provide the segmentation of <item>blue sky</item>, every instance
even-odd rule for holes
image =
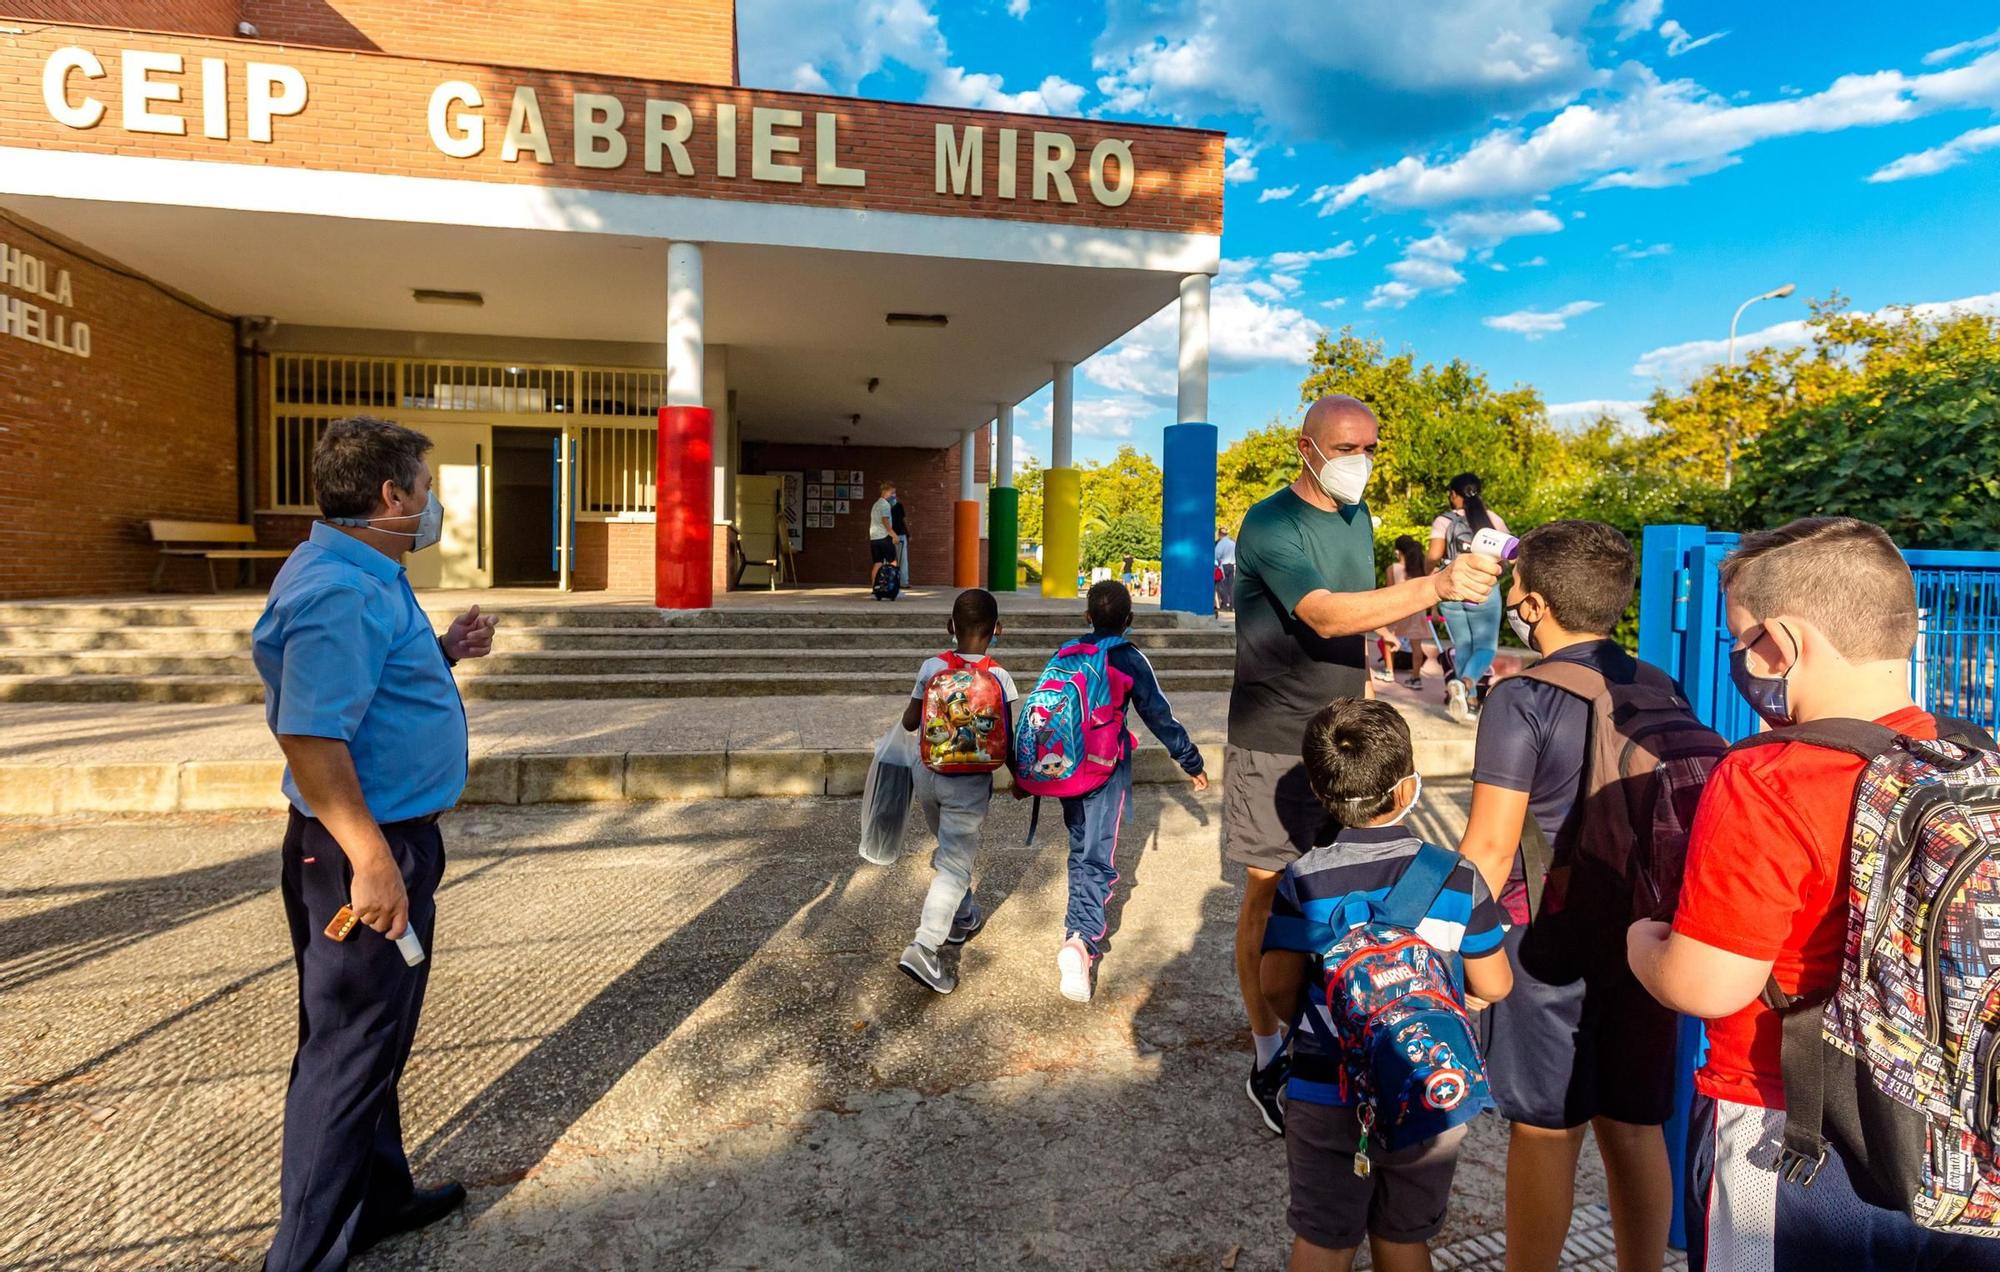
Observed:
[[[1223,128],[1232,138],[1221,277],[1215,289],[1211,412],[1226,442],[1277,417],[1290,419],[1314,332],[1347,324],[1434,362],[1464,356],[1502,384],[1533,383],[1563,420],[1596,413],[1584,403],[1633,404],[1719,359],[1731,312],[1742,299],[1790,281],[1799,294],[1747,312],[1740,343],[1797,341],[1806,298],[1842,291],[1859,307],[1957,302],[2000,312],[2000,4],[1727,4],[1666,0],[739,0],[743,80],[750,85]],[[1125,440],[1154,453],[1173,412],[1172,316],[1165,314],[1078,368],[1078,457],[1104,458]],[[1047,391],[1023,404],[1021,439],[1047,462]]]

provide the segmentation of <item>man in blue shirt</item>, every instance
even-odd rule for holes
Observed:
[[[424,457],[431,445],[424,435],[384,420],[358,417],[331,422],[314,450],[313,477],[323,520],[281,569],[253,634],[253,658],[265,689],[267,720],[288,760],[283,789],[292,807],[283,849],[281,884],[299,978],[299,1039],[286,1100],[280,1220],[266,1269],[334,1269],[388,1236],[431,1223],[464,1202],[461,1184],[417,1191],[403,1150],[397,1087],[414,1038],[427,981],[436,889],[445,864],[437,817],[456,803],[466,780],[468,759],[466,719],[450,665],[490,652],[494,620],[471,608],[438,637],[410,588],[401,558],[438,542],[442,513]]]

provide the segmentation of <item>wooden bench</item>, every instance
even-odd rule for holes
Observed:
[[[255,548],[256,535],[252,525],[167,520],[149,520],[146,525],[152,540],[159,545],[160,557],[152,578],[151,589],[157,591],[170,558],[201,558],[206,561],[211,592],[219,591],[215,570],[216,560],[241,561],[288,558],[291,549]]]

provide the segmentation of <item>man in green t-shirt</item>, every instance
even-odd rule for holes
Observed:
[[[1246,866],[1246,887],[1237,925],[1235,963],[1258,1054],[1246,1087],[1271,1131],[1283,1134],[1284,1026],[1260,995],[1259,970],[1265,924],[1283,868],[1323,838],[1324,810],[1309,787],[1301,753],[1306,723],[1333,699],[1364,697],[1368,689],[1363,636],[1447,600],[1482,601],[1497,581],[1499,569],[1489,557],[1463,553],[1440,573],[1376,588],[1372,519],[1363,498],[1378,440],[1379,424],[1366,404],[1348,395],[1320,397],[1306,412],[1297,444],[1302,470],[1294,481],[1249,509],[1236,542],[1236,655],[1229,714],[1222,826],[1226,857]]]

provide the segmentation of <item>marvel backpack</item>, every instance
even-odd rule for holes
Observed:
[[[2000,1105],[2000,930],[1991,917],[2000,906],[2000,754],[1981,729],[1940,718],[1941,741],[1916,740],[1873,722],[1834,718],[1744,738],[1736,749],[1795,742],[1851,753],[1866,761],[1854,795],[1849,831],[1846,945],[1833,992],[1791,999],[1771,980],[1762,998],[1783,1017],[1781,1054],[1787,1110],[1779,1172],[1794,1183],[1810,1185],[1833,1142],[1848,1163],[1857,1194],[1876,1205],[1904,1210],[1923,1227],[1986,1237],[2000,1236],[2000,1169],[1995,1150],[1996,1105]]]
[[[902,575],[897,561],[890,561],[882,564],[876,575],[871,591],[874,598],[878,599],[895,600],[902,588]]]
[[[1133,681],[1106,661],[1109,650],[1125,641],[1118,635],[1066,644],[1054,654],[1032,690],[1021,699],[1014,739],[1015,778],[1024,791],[1035,796],[1063,797],[1084,795],[1104,785],[1122,758],[1125,744],[1124,706]]]
[[[1341,1056],[1344,1082],[1355,1103],[1362,1130],[1355,1169],[1365,1172],[1371,1144],[1389,1152],[1410,1147],[1473,1119],[1492,1105],[1487,1078],[1460,987],[1461,962],[1426,942],[1417,931],[1461,859],[1456,853],[1424,842],[1388,895],[1378,902],[1352,896],[1332,924],[1338,937],[1320,956],[1326,990],[1326,1022],[1309,1006],[1301,1013],[1325,1048]]]
[[[1694,814],[1709,775],[1729,747],[1719,735],[1698,720],[1670,676],[1642,661],[1631,684],[1614,683],[1599,671],[1576,661],[1546,659],[1520,674],[1588,701],[1591,709],[1575,817],[1553,847],[1532,815],[1523,824],[1523,852],[1532,912],[1537,919],[1575,909],[1576,921],[1558,926],[1594,930],[1568,933],[1565,960],[1595,962],[1607,955],[1623,963],[1626,927],[1639,918],[1670,920],[1677,905]]]
[[[1004,692],[989,660],[968,660],[955,651],[946,651],[937,656],[945,664],[925,685],[920,712],[918,747],[920,760],[926,768],[941,775],[989,773],[1005,765],[1007,754],[1006,706]]]

